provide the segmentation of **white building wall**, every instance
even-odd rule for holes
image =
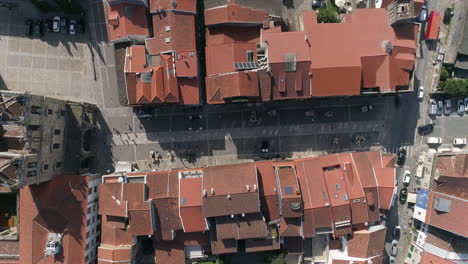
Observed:
[[[101,221],[98,217],[98,192],[99,184],[101,181],[101,177],[90,177],[88,184],[88,206],[87,211],[86,234],[86,242],[85,259],[86,263],[92,263],[97,257],[97,248],[100,243]]]

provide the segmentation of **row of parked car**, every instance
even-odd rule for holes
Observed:
[[[68,20],[68,18],[56,16],[52,19],[44,19],[46,20],[38,19],[26,19],[25,24],[25,35],[30,36],[43,36],[45,32],[52,32],[72,35],[76,35],[78,33],[84,33],[85,27],[84,20],[80,19],[78,21],[74,19]]]
[[[450,99],[446,99],[443,101],[441,100],[437,101],[433,99],[430,99],[429,104],[429,115],[432,116],[441,116],[442,114],[449,115],[452,113],[452,100]],[[468,97],[464,98],[461,98],[457,100],[457,112],[459,115],[463,115],[466,111],[468,114]]]

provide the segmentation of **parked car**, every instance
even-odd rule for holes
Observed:
[[[450,21],[452,17],[452,9],[448,7],[445,11],[444,14],[443,22],[446,24],[450,24]]]
[[[462,146],[466,145],[466,138],[454,138],[453,141],[453,145],[456,146]]]
[[[361,106],[361,112],[366,113],[364,112],[369,112],[369,111],[373,110],[373,106],[371,105],[363,105],[365,106]]]
[[[437,115],[440,116],[443,114],[443,101],[438,101],[437,104]]]
[[[432,124],[428,124],[423,126],[418,127],[418,133],[421,135],[426,135],[430,133],[434,130],[434,125]]]
[[[457,103],[458,107],[457,108],[457,112],[459,115],[463,115],[465,111],[464,100],[462,99],[458,99]]]
[[[315,9],[322,8],[326,8],[327,5],[325,1],[319,0],[314,0],[312,4],[312,8]]]
[[[465,112],[468,112],[468,97],[466,97],[465,99],[464,97],[464,102]]]
[[[407,199],[407,195],[408,193],[406,187],[403,187],[400,191],[399,197],[400,203],[405,204]]]
[[[427,140],[427,144],[432,145],[437,145],[442,144],[442,138],[438,137],[428,137]]]
[[[418,100],[422,100],[424,97],[424,88],[423,86],[419,86],[417,93],[417,96]]]
[[[44,23],[44,25],[46,32],[51,32],[53,30],[52,25],[52,20],[50,19],[46,19]]]
[[[393,237],[396,239],[394,240],[399,240],[401,232],[401,229],[399,225],[396,225],[393,230]]]
[[[80,19],[79,21],[78,19],[77,26],[77,31],[79,34],[83,34],[85,31],[85,24],[84,19]]]
[[[450,115],[451,113],[451,99],[446,99],[444,103],[444,114],[446,115]]]
[[[76,27],[77,23],[76,20],[72,19],[71,21],[70,19],[69,30],[69,34],[72,35],[76,35]]]
[[[30,36],[32,36],[33,30],[33,20],[29,19],[28,18],[25,22],[25,35]]]
[[[55,16],[53,19],[52,28],[53,28],[53,32],[57,32],[56,33],[60,32],[60,22],[61,20],[59,16]]]
[[[397,156],[397,164],[401,166],[405,163],[406,155],[407,154],[406,150],[401,148],[402,149],[399,149]]]
[[[269,151],[269,142],[267,141],[262,141],[261,143],[261,147],[262,153],[268,153]]]
[[[68,32],[68,23],[67,18],[63,17],[60,20],[60,32],[63,34],[67,34]]]
[[[397,240],[393,240],[391,243],[392,246],[391,251],[392,252],[390,252],[392,256],[396,256],[398,252],[398,242]]]
[[[418,22],[423,23],[427,20],[427,13],[428,15],[427,6],[425,5],[423,5],[418,18]]]
[[[409,170],[405,170],[403,174],[403,184],[404,186],[408,186],[410,182],[411,177],[410,172]]]
[[[43,24],[42,20],[39,19],[35,21],[33,29],[33,34],[37,36],[42,36],[44,35],[43,28]]]
[[[434,99],[430,99],[429,102],[429,111],[428,109],[429,115],[435,116],[437,113],[437,104],[435,100]]]
[[[380,214],[380,222],[381,220],[380,224],[385,226],[386,224],[386,222],[387,218],[385,214]]]

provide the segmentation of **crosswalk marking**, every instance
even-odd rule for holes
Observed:
[[[393,146],[395,147],[386,148],[386,153],[398,153],[399,149],[405,149],[407,153],[407,157],[411,157],[413,154],[413,146],[403,146],[399,147],[397,146]]]

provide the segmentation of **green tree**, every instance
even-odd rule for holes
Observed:
[[[441,82],[445,82],[448,78],[449,77],[449,73],[445,66],[443,67],[442,68],[440,75],[440,80]]]
[[[317,19],[318,17],[318,22],[323,23],[340,23],[341,21],[337,16],[337,12],[335,8],[330,4],[325,8],[319,8],[318,10],[318,14]]]
[[[453,96],[465,95],[468,94],[468,80],[453,79],[449,79],[444,82],[440,82],[440,88],[446,93]]]

